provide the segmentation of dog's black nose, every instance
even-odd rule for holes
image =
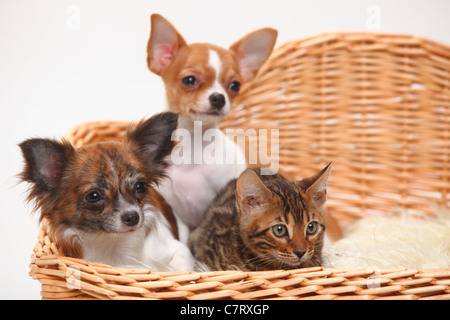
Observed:
[[[216,110],[219,110],[223,108],[225,104],[225,96],[222,94],[218,93],[214,93],[210,95],[209,100],[212,108]]]
[[[298,258],[302,258],[306,251],[307,250],[301,249],[297,249],[299,250],[294,250],[294,252],[297,256]]]
[[[133,212],[124,213],[121,217],[121,220],[128,226],[135,226],[139,221],[139,215],[137,212],[133,211]]]

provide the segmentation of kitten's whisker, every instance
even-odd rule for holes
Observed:
[[[256,266],[257,267],[262,267],[262,269],[264,269],[274,263],[274,261],[273,256],[269,253],[264,253],[251,258],[246,260],[245,263],[248,264],[252,264]]]

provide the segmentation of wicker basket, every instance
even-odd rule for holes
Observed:
[[[293,177],[309,176],[332,160],[334,164],[327,205],[329,212],[344,225],[367,215],[379,214],[387,215],[400,211],[422,216],[433,213],[432,202],[450,208],[450,47],[422,38],[409,36],[361,33],[330,33],[287,43],[277,48],[254,81],[244,86],[230,115],[222,124],[223,128],[260,129],[278,129],[280,149],[277,154],[281,171]],[[450,268],[427,270],[395,269],[369,270],[310,268],[286,271],[254,272],[233,271],[198,273],[159,273],[144,269],[120,269],[109,266],[61,256],[47,231],[47,225],[43,223],[32,259],[30,275],[42,283],[42,297],[46,299],[249,299],[450,299]],[[80,125],[69,132],[67,138],[76,146],[103,140],[121,139],[127,122],[95,122]],[[255,147],[254,140],[248,139],[249,150]]]

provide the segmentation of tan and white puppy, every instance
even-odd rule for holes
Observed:
[[[239,92],[241,84],[252,79],[271,53],[276,41],[277,31],[269,28],[259,29],[245,36],[227,49],[208,43],[187,44],[185,40],[169,21],[157,14],[152,14],[151,19],[151,32],[147,50],[148,56],[147,60],[149,69],[161,77],[165,85],[168,110],[179,113],[180,119],[178,129],[173,138],[179,142],[174,153],[177,157],[167,171],[168,178],[162,181],[158,189],[173,209],[179,223],[181,240],[186,243],[190,230],[199,224],[208,206],[222,188],[231,180],[238,177],[246,167],[245,157],[241,149],[218,128],[218,122],[230,112],[232,101]]]

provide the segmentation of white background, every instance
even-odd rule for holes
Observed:
[[[450,1],[446,0],[390,0],[306,1],[290,0],[260,0],[256,1],[232,0],[223,1],[199,0],[180,1],[164,0],[117,1],[103,0],[0,0],[0,199],[0,299],[40,299],[40,284],[28,276],[30,256],[38,234],[37,216],[30,216],[31,206],[24,203],[26,185],[17,183],[15,176],[22,168],[22,158],[17,144],[30,137],[60,137],[76,124],[98,120],[136,120],[165,109],[163,86],[159,78],[148,71],[146,64],[146,47],[148,39],[151,13],[160,13],[172,22],[188,42],[210,42],[227,47],[247,33],[261,27],[270,26],[279,30],[278,45],[293,39],[331,31],[370,31],[388,33],[403,33],[423,36],[450,45]]]

